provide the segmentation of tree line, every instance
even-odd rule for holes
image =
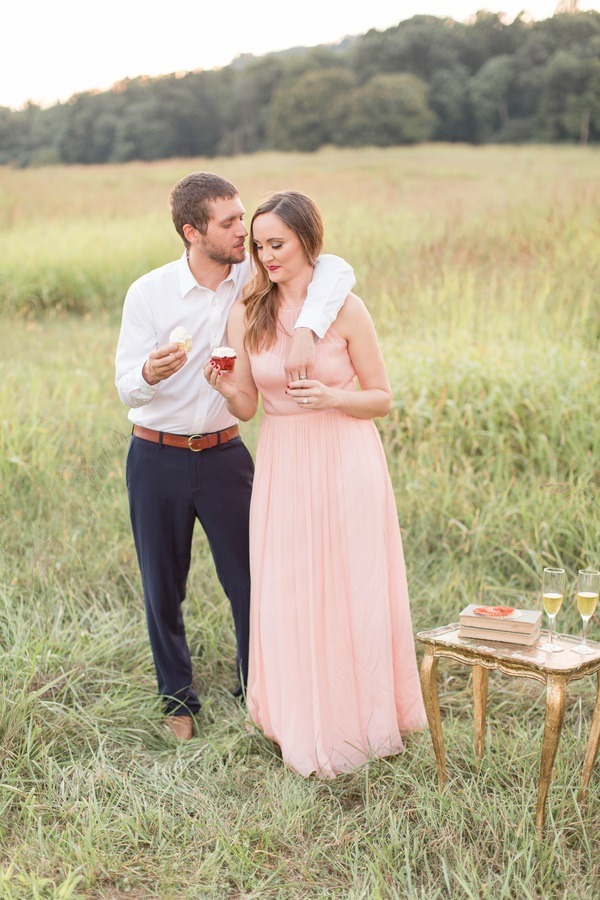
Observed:
[[[600,141],[600,12],[563,13],[535,23],[521,15],[508,24],[500,13],[479,12],[469,24],[421,14],[383,31],[372,30],[332,46],[302,48],[256,57],[244,55],[222,69],[167,76],[126,79],[108,91],[80,93],[45,110],[31,103],[19,111],[0,107],[0,164],[30,165],[119,162],[180,157],[227,155],[273,150],[312,152],[327,144],[342,146],[390,146],[431,140],[474,143],[573,142],[588,143]]]

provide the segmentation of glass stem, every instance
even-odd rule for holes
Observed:
[[[553,645],[553,639],[554,621],[555,617],[553,616],[549,616],[550,623],[549,636],[549,643]]]
[[[583,634],[582,643],[587,646],[587,643],[586,638],[588,625],[589,621],[589,617],[582,617],[583,621]]]

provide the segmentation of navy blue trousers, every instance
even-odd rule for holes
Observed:
[[[126,477],[132,527],[142,581],[148,629],[160,694],[163,698],[166,713],[196,713],[200,707],[200,701],[192,686],[192,665],[186,638],[182,610],[191,558],[192,540],[195,523],[199,520],[209,542],[218,577],[231,606],[236,633],[238,673],[242,682],[246,684],[248,668],[250,582],[248,537],[250,499],[254,466],[250,453],[239,437],[219,446],[198,452],[157,444],[132,436],[127,457]]]

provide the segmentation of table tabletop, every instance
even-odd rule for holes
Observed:
[[[548,653],[533,646],[517,645],[513,643],[458,637],[459,623],[452,623],[430,630],[418,632],[417,637],[419,641],[436,649],[443,651],[443,655],[455,658],[460,661],[476,663],[493,668],[520,668],[528,670],[534,675],[545,678],[548,674],[565,675],[575,678],[590,674],[600,669],[600,643],[588,640],[589,646],[593,648],[594,653],[583,655],[574,652],[572,648],[582,640],[578,635],[554,634],[554,642],[564,647],[561,653]],[[539,642],[546,639],[544,630]]]

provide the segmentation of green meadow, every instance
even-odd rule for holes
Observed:
[[[249,214],[268,192],[289,187],[309,193],[323,209],[327,250],[348,259],[377,326],[394,391],[393,412],[378,424],[388,459],[402,529],[415,632],[456,620],[463,605],[493,597],[517,605],[538,606],[542,567],[561,563],[568,571],[569,590],[556,624],[560,633],[581,630],[572,587],[579,567],[600,565],[599,524],[600,153],[580,147],[425,147],[196,159],[96,167],[0,169],[0,398],[2,451],[0,530],[0,899],[151,898],[283,898],[527,900],[600,896],[600,775],[594,773],[586,808],[576,800],[597,682],[590,678],[572,683],[548,806],[545,839],[535,840],[534,815],[546,696],[540,683],[491,673],[485,759],[474,762],[471,680],[464,666],[440,662],[439,685],[450,782],[440,794],[429,733],[410,737],[404,753],[330,782],[303,779],[284,769],[275,747],[246,726],[244,709],[233,700],[234,648],[231,618],[202,532],[198,527],[186,606],[186,624],[202,705],[197,738],[180,746],[163,733],[126,501],[124,463],[130,428],[114,387],[114,355],[124,294],[131,280],[182,252],[168,214],[168,193],[174,181],[196,168],[218,171],[236,183]],[[254,453],[258,422],[243,424],[244,437]],[[589,637],[600,641],[600,620],[590,621]]]

